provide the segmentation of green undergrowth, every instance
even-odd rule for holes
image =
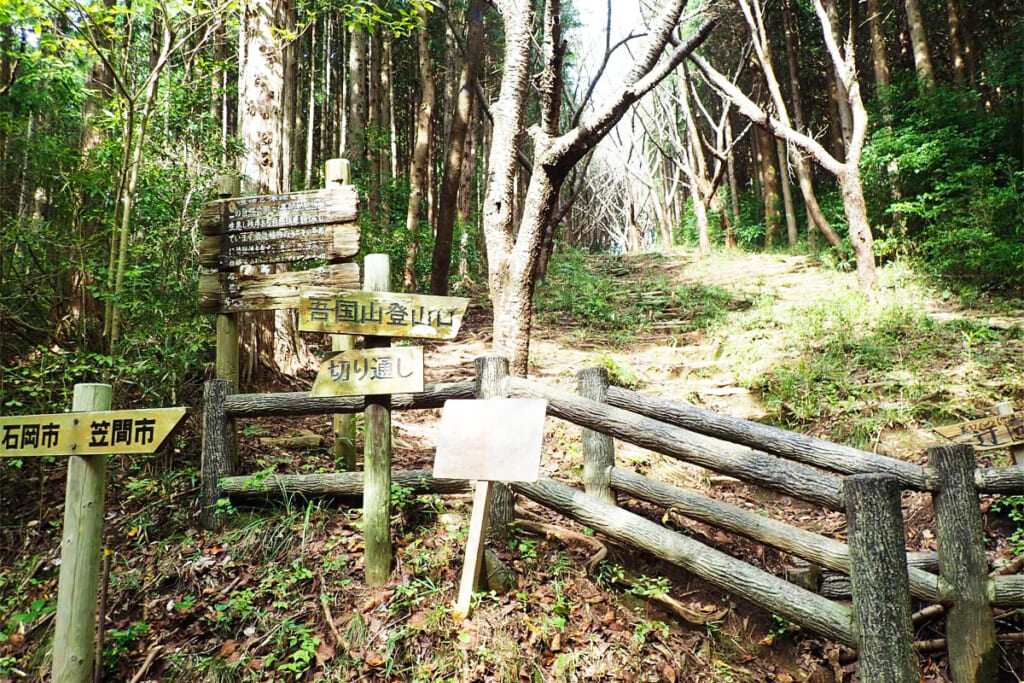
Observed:
[[[650,263],[638,263],[637,258],[613,255],[594,255],[572,247],[562,246],[553,258],[545,280],[537,287],[536,308],[540,321],[564,331],[570,338],[579,336],[598,337],[603,343],[614,346],[629,343],[639,334],[662,328],[681,333],[707,328],[729,312],[746,306],[745,298],[715,286],[674,282],[651,266],[664,258],[657,254],[643,255]]]

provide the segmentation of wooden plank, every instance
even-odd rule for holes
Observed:
[[[0,457],[112,454],[142,454],[156,452],[185,414],[185,407],[159,409],[111,411],[8,417],[0,417]]]
[[[329,290],[311,289],[300,293],[299,314],[299,330],[306,331],[413,338],[452,339],[457,335],[469,301],[465,298],[351,290]]]
[[[976,451],[991,450],[1024,443],[1024,411],[1017,411],[1008,414],[996,415],[945,427],[934,428],[935,432],[957,444],[972,445]]]
[[[213,235],[275,229],[285,227],[310,226],[354,222],[358,216],[358,195],[355,187],[350,184],[333,188],[278,195],[270,195],[223,199],[207,203],[200,214],[199,227],[203,235]]]
[[[288,416],[319,415],[337,413],[351,414],[364,412],[367,402],[366,397],[311,397],[308,392],[285,392],[287,393],[241,394],[228,396],[224,401],[228,415],[239,417]],[[442,408],[446,400],[457,398],[472,398],[474,394],[474,382],[426,384],[422,393],[392,395],[389,402],[392,410],[408,410]]]
[[[470,614],[473,589],[478,580],[484,552],[484,544],[493,484],[489,481],[478,481],[475,489],[464,563],[456,606],[454,607],[452,616],[457,621],[465,620]]]
[[[513,482],[534,482],[538,480],[547,401],[542,399],[513,399],[492,398],[484,400],[464,401],[447,401],[443,410],[435,457],[434,472],[437,477],[476,480]]]
[[[200,265],[207,268],[227,269],[248,265],[287,263],[318,259],[332,261],[351,257],[359,251],[360,233],[358,225],[354,223],[319,225],[297,227],[285,227],[249,232],[232,233],[204,237],[200,248]]]
[[[423,351],[422,347],[387,347],[372,349],[359,349],[342,352],[329,359],[321,365],[310,393],[312,397],[335,396],[356,396],[422,392],[424,387]]]
[[[309,287],[338,287],[351,288],[359,286],[360,269],[357,263],[340,263],[307,270],[267,274],[211,273],[201,274],[199,280],[199,310],[205,313],[234,313],[247,311],[298,308],[300,290]]]

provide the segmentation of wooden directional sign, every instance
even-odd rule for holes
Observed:
[[[222,199],[206,205],[200,217],[200,228],[204,235],[200,253],[200,263],[203,267],[225,270],[244,265],[286,263],[316,259],[335,261],[352,256],[359,251],[359,228],[354,222],[358,213],[358,198],[354,186],[342,186],[335,189],[277,195]]]
[[[107,411],[9,417],[0,417],[0,457],[15,457],[65,455],[125,454],[154,453],[167,438],[186,412],[184,407],[162,409]]]
[[[205,235],[214,235],[268,230],[286,227],[297,227],[355,222],[358,215],[358,193],[353,185],[344,185],[337,188],[285,194],[222,199],[208,203],[204,206],[199,219],[200,230]]]
[[[352,290],[318,290],[314,289],[301,292],[299,304],[299,330],[392,337],[451,339],[457,335],[469,300],[464,298]]]
[[[310,396],[356,396],[422,392],[424,387],[423,352],[422,347],[387,347],[346,351],[331,358],[321,365]]]
[[[300,289],[312,287],[331,287],[354,288],[359,287],[360,271],[357,263],[343,263],[328,265],[313,269],[269,274],[213,273],[199,275],[199,310],[208,313],[233,313],[258,310],[277,310],[298,308]]]
[[[433,473],[433,477],[489,481],[517,482],[533,482],[538,481],[544,423],[547,401],[543,399],[513,399],[494,398],[485,400],[448,400],[444,405],[437,444]]]
[[[975,450],[981,451],[1007,447],[1017,444],[1024,444],[1024,411],[1018,411],[1009,414],[992,416],[945,427],[935,428],[934,431],[956,443],[972,445]]]

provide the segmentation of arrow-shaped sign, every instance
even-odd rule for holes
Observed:
[[[186,407],[157,409],[86,412],[8,417],[0,417],[0,457],[113,454],[142,454],[156,452],[185,414]]]

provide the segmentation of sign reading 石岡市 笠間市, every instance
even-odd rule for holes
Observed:
[[[956,443],[973,445],[974,449],[979,451],[996,449],[1024,443],[1024,411],[1019,411],[1008,414],[992,416],[945,427],[937,427],[934,431]]]
[[[316,397],[323,396],[356,396],[422,392],[424,388],[423,351],[422,347],[386,347],[346,351],[332,357],[322,364],[309,395]]]
[[[156,452],[187,411],[184,407],[159,409],[88,412],[8,417],[0,417],[0,457],[117,454],[140,454]]]
[[[457,335],[468,304],[467,298],[433,296],[357,290],[306,290],[299,294],[299,330],[346,334],[358,334],[391,337],[451,339]]]

